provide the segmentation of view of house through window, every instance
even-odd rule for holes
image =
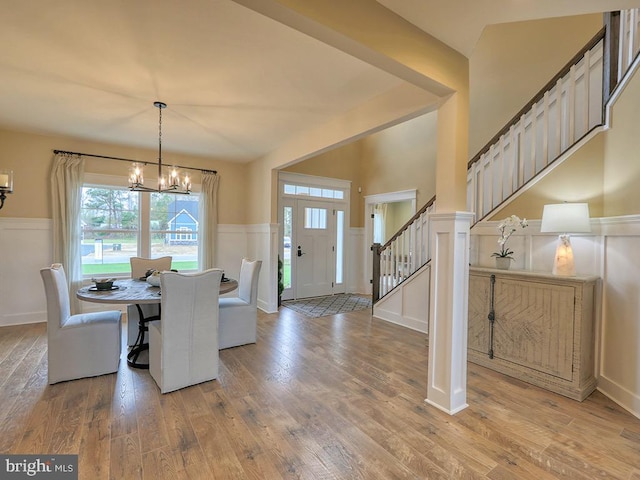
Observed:
[[[83,274],[89,276],[115,274],[130,274],[130,257],[137,256],[155,258],[169,255],[173,257],[172,268],[182,271],[187,270],[198,270],[198,194],[184,195],[133,192],[127,189],[100,186],[96,187],[87,186],[83,188],[81,221],[82,229],[81,253]]]
[[[198,195],[184,195],[151,193],[150,212],[151,258],[155,258],[169,255],[173,256],[172,267],[180,271],[197,269],[198,249]]]

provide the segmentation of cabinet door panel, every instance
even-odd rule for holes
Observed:
[[[574,328],[574,287],[501,279],[496,279],[494,304],[496,316],[494,334],[494,353],[496,357],[568,380],[572,379],[573,336]]]
[[[484,354],[488,354],[489,344],[489,322],[488,317],[490,306],[490,277],[484,276],[470,275],[469,280],[470,284],[469,291],[468,326],[468,348]]]

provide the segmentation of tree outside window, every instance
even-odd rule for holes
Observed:
[[[152,258],[168,255],[173,257],[172,268],[182,271],[198,270],[198,242],[197,238],[198,218],[198,194],[184,195],[133,192],[127,189],[98,186],[87,186],[83,188],[81,217],[82,229],[81,251],[83,274],[87,276],[118,274],[130,275],[130,257],[137,256]],[[141,224],[140,218],[150,218],[146,225]],[[184,228],[190,229],[190,235],[184,235]],[[149,239],[148,245],[141,242],[141,238]],[[144,207],[149,210],[147,214],[142,215]],[[142,197],[151,195],[143,202]]]

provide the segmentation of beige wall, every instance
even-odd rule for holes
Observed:
[[[404,226],[409,219],[414,215],[411,207],[412,203],[411,201],[403,201],[399,202],[388,203],[385,219],[385,236],[384,243],[386,243],[400,228]]]
[[[594,14],[487,26],[481,36],[469,61],[470,89],[470,119],[469,156],[473,157],[600,29],[603,24],[602,15]]]
[[[50,197],[50,173],[54,149],[65,150],[143,160],[155,162],[158,152],[154,150],[133,148],[87,141],[65,137],[40,135],[0,130],[0,169],[9,169],[14,171],[14,193],[8,196],[4,207],[0,212],[1,217],[32,218],[51,218]],[[219,224],[246,224],[248,178],[246,165],[186,155],[178,155],[167,152],[162,156],[175,164],[217,170],[220,176],[219,199]],[[112,161],[86,157],[85,172],[115,175],[121,175],[123,187],[127,185],[128,171],[129,166],[126,162]],[[148,166],[144,173],[148,180],[153,180],[153,166]],[[199,173],[194,173],[193,183],[199,183]]]
[[[364,207],[362,195],[357,188],[361,186],[360,161],[362,143],[357,141],[327,152],[302,162],[290,166],[284,169],[284,171],[339,179],[351,181],[351,194],[350,201],[351,205],[350,216],[351,227],[362,226],[363,211]]]
[[[435,158],[436,142],[435,138],[437,113],[433,112],[416,118],[374,134],[362,139],[285,168],[282,170],[299,173],[348,180],[352,182],[351,201],[351,227],[363,227],[364,215],[364,195],[386,193],[414,188],[418,190],[418,209],[435,195]],[[362,193],[358,193],[358,187],[362,187]]]
[[[640,123],[640,74],[636,71],[633,77],[612,109],[612,128],[606,132],[605,149],[604,184],[604,216],[616,216],[640,213],[640,136],[638,127]]]
[[[417,189],[417,208],[421,207],[432,198],[436,191],[435,179],[436,159],[436,131],[437,113],[433,112],[375,134],[363,140],[362,159],[362,174],[363,194],[368,195],[386,193],[410,189]]]
[[[605,136],[601,133],[594,138],[538,182],[504,208],[495,213],[489,220],[499,220],[513,214],[522,218],[533,219],[541,219],[543,207],[547,203],[577,202],[585,202],[589,204],[591,217],[600,217],[604,215],[604,204],[603,185]]]

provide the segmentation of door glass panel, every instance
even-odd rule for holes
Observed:
[[[304,215],[304,228],[309,229],[327,229],[327,210],[320,208],[312,208],[306,207]]]
[[[336,259],[336,284],[343,284],[343,270],[344,240],[344,212],[338,210],[336,213]]]
[[[292,239],[293,217],[293,207],[285,206],[283,212],[283,230],[284,234],[283,239],[283,283],[285,289],[291,288],[291,253]]]

